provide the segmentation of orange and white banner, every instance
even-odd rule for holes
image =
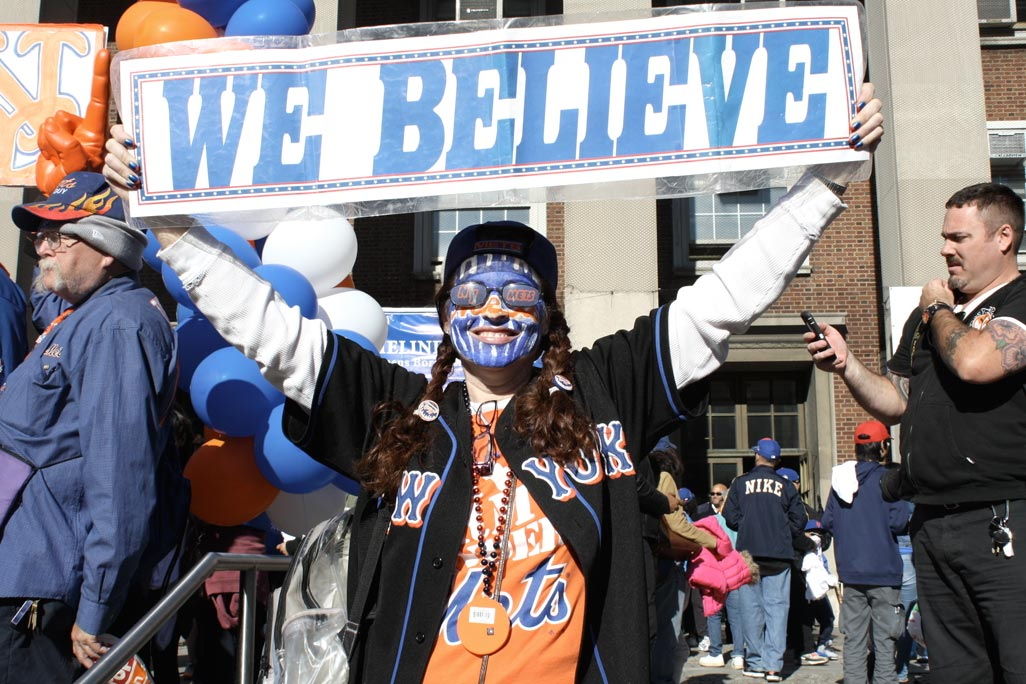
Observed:
[[[106,44],[106,28],[100,25],[54,24],[0,24],[0,185],[36,186],[35,163],[39,154],[37,134],[46,118],[61,110],[80,116],[84,114],[90,98],[93,69],[96,54]]]

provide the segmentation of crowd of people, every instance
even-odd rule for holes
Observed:
[[[352,681],[618,681],[680,681],[672,660],[688,604],[694,631],[708,630],[699,667],[734,667],[748,677],[781,682],[789,645],[800,667],[836,660],[829,594],[840,579],[845,681],[887,683],[908,675],[904,615],[911,555],[934,682],[1026,682],[1026,650],[1015,648],[1026,611],[1017,583],[1024,565],[1011,546],[1026,495],[1026,476],[1017,451],[1026,440],[1024,291],[1014,262],[1023,228],[1022,201],[1001,185],[974,186],[952,196],[942,234],[951,279],[929,283],[884,378],[851,356],[839,331],[825,325],[825,340],[806,339],[816,366],[839,375],[875,421],[858,426],[853,459],[836,466],[823,515],[801,500],[799,472],[780,466],[781,446],[769,437],[752,446],[753,469],[729,483],[715,483],[708,504],[698,506],[667,435],[704,411],[708,377],[726,360],[730,336],[745,330],[781,295],[829,223],[843,211],[844,178],[822,168],[801,179],[712,270],[626,330],[575,351],[558,300],[558,262],[552,242],[523,224],[507,221],[474,225],[456,234],[448,249],[436,303],[443,338],[429,377],[410,373],[300,315],[201,226],[152,228],[162,258],[212,325],[285,394],[284,432],[300,449],[361,484],[350,548],[350,590],[366,565],[375,581],[350,661]],[[46,200],[16,206],[11,217],[39,257],[38,289],[53,305],[37,340],[0,359],[0,682],[69,682],[108,651],[107,634],[123,633],[167,578],[186,521],[187,487],[180,474],[185,440],[175,433],[176,339],[159,301],[137,280],[147,236],[126,221],[125,198],[140,185],[135,143],[121,126],[113,127],[103,174],[70,173]],[[852,128],[852,145],[872,151],[882,133],[881,104],[867,83]],[[230,582],[212,582],[206,621],[231,626]],[[891,466],[888,424],[902,423],[901,466]],[[367,548],[382,518],[389,522],[377,563]],[[23,299],[2,296],[14,319],[25,316]],[[724,658],[723,616],[734,638],[730,658]],[[466,381],[447,382],[456,358],[462,363]],[[832,544],[837,577],[825,556]]]

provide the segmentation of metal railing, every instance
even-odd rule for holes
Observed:
[[[253,653],[255,638],[256,587],[257,571],[287,571],[291,559],[286,557],[225,553],[208,553],[115,645],[80,678],[74,684],[106,684],[136,652],[148,642],[168,620],[172,618],[213,572],[220,570],[237,570],[242,572],[240,580],[240,619],[237,652],[236,684],[250,684],[253,680]]]

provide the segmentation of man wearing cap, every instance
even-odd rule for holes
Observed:
[[[782,681],[781,673],[786,642],[786,630],[790,599],[790,576],[794,555],[793,539],[803,532],[807,517],[796,488],[774,470],[781,457],[781,446],[772,438],[766,437],[759,440],[752,450],[755,456],[755,467],[746,474],[736,478],[730,487],[724,514],[727,525],[738,532],[736,547],[739,551],[748,551],[759,566],[761,578],[758,584],[741,586],[740,594],[744,627],[745,659],[743,675],[755,678],[765,677],[768,681]]]
[[[836,565],[839,578],[844,584],[841,621],[846,637],[843,659],[845,682],[897,683],[894,656],[896,641],[904,629],[904,612],[899,595],[903,572],[896,537],[908,528],[909,508],[905,502],[885,502],[881,496],[880,480],[884,473],[890,445],[890,437],[886,426],[874,420],[861,423],[855,430],[855,461],[848,461],[835,467],[832,474],[832,487],[822,521],[823,528],[834,535]],[[872,677],[867,669],[867,646],[875,652]]]
[[[949,198],[940,234],[949,278],[933,280],[922,289],[919,305],[906,320],[897,350],[880,375],[851,354],[838,330],[824,325],[826,342],[805,338],[817,368],[839,374],[860,406],[886,425],[901,422],[901,468],[883,478],[891,497],[909,498],[916,504],[910,527],[925,636],[930,648],[930,681],[938,684],[1001,681],[1026,682],[1026,650],[1022,647],[1026,626],[1026,595],[1021,584],[1026,572],[1026,556],[1010,542],[1026,533],[1026,324],[1026,279],[1019,274],[1017,256],[1024,228],[1024,202],[1010,187],[986,182],[961,189]]]
[[[825,646],[825,641],[829,638],[829,634],[824,635],[822,629],[820,637],[822,641],[818,645],[812,638],[812,628],[817,616],[817,609],[821,608],[806,597],[806,578],[802,567],[805,554],[816,551],[816,542],[803,532],[796,535],[793,540],[794,552],[794,563],[791,572],[787,643],[800,665],[824,665],[831,659]],[[806,532],[810,523],[817,522],[822,515],[801,497],[800,474],[792,468],[782,467],[775,471],[795,488],[809,521],[806,525]],[[840,657],[835,655],[833,659]]]
[[[140,286],[136,277],[146,240],[142,233],[126,224],[121,202],[98,173],[78,172],[67,175],[47,200],[14,207],[12,218],[38,253],[42,283],[72,306],[48,325],[23,363],[9,375],[0,397],[0,470],[20,475],[0,481],[0,502],[8,502],[0,517],[0,682],[70,682],[82,666],[88,667],[106,650],[96,637],[111,628],[136,573],[148,571],[149,542],[156,531],[158,465],[170,441],[166,418],[176,385],[176,347],[174,334],[154,294]]]

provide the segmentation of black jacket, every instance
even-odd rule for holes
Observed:
[[[503,412],[494,432],[503,456],[570,549],[586,579],[586,619],[576,675],[578,681],[646,682],[648,678],[648,628],[644,557],[633,454],[647,455],[660,437],[704,408],[705,385],[675,389],[666,332],[665,309],[638,319],[633,329],[602,338],[591,348],[574,353],[573,396],[603,432],[602,459],[590,460],[588,471],[557,468],[560,478],[549,481],[535,473],[549,461],[533,452],[528,442],[512,430],[515,408],[513,401]],[[471,426],[459,382],[446,389],[428,450],[410,456],[407,478],[431,482],[429,501],[402,508],[419,514],[415,525],[397,512],[385,541],[372,621],[357,645],[353,679],[368,682],[420,682],[449,608],[456,563],[464,542],[471,503]],[[286,405],[285,431],[293,441],[317,459],[350,476],[369,443],[371,411],[378,402],[391,398],[409,406],[419,401],[427,380],[338,337],[331,335],[318,381],[315,404],[309,413],[291,401]],[[373,519],[372,501],[365,493],[360,497],[349,574],[352,597]]]

